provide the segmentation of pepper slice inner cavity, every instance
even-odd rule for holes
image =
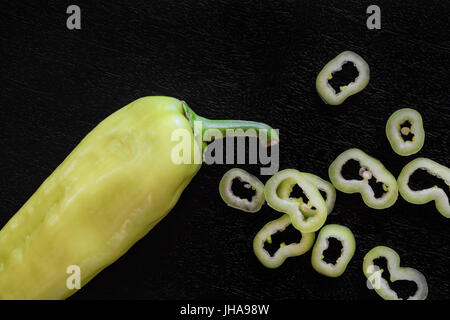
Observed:
[[[398,280],[394,282],[390,281],[391,275],[387,263],[387,259],[383,256],[373,260],[374,266],[380,270],[384,270],[380,273],[382,278],[388,283],[390,288],[395,291],[400,299],[406,299],[409,297],[414,295],[418,288],[416,283],[414,281],[404,280]]]
[[[336,92],[340,92],[344,90],[349,84],[355,81],[359,74],[358,70],[352,62],[347,62],[342,65],[342,69],[337,71],[333,72],[331,78],[328,82],[335,91]]]
[[[410,121],[406,120],[406,121],[400,124],[400,129],[401,137],[403,140],[404,141],[413,141],[415,135],[414,134],[411,130],[411,125]]]
[[[436,176],[424,169],[419,168],[413,172],[410,176],[408,183],[409,188],[414,191],[418,191],[430,188],[438,188],[442,190],[447,196],[447,200],[450,199],[450,187],[445,182],[442,178]]]
[[[251,201],[254,195],[255,197],[256,193],[256,192],[248,182],[242,180],[241,178],[237,177],[232,180],[231,190],[235,195],[242,199],[246,199],[249,201]]]
[[[322,252],[324,257],[323,260],[327,263],[329,263],[335,265],[338,259],[342,254],[343,247],[341,241],[333,237],[329,237],[331,238],[328,238],[328,248]]]
[[[302,238],[302,234],[290,224],[284,228],[286,229],[281,229],[277,231],[273,234],[268,237],[264,243],[264,249],[272,256],[281,248],[294,243],[300,243]]]

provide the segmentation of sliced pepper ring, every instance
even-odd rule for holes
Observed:
[[[333,211],[336,199],[336,190],[334,186],[329,182],[323,179],[316,175],[310,173],[302,172],[303,175],[309,180],[321,191],[325,192],[326,196],[325,202],[327,207],[327,211],[328,215]],[[296,183],[294,179],[285,179],[280,185],[277,190],[279,197],[286,199],[291,198],[290,195]]]
[[[338,277],[344,273],[348,264],[353,257],[356,247],[355,239],[353,234],[350,229],[344,226],[335,224],[331,224],[323,227],[320,231],[312,252],[311,262],[314,269],[318,272],[329,277]],[[342,245],[341,256],[337,259],[335,264],[324,262],[324,252],[329,246],[328,238],[334,238],[340,241]]]
[[[388,281],[381,277],[382,269],[377,269],[373,261],[383,256],[387,261],[387,265],[390,275],[390,281],[394,282],[398,280],[404,280],[416,282],[417,288],[416,293],[408,298],[408,300],[425,300],[428,294],[428,286],[424,275],[416,269],[404,267],[400,267],[400,256],[391,248],[383,246],[377,246],[369,251],[365,256],[363,262],[363,270],[364,274],[368,280],[373,280],[371,283],[372,287],[377,293],[381,297],[386,300],[403,300],[398,297],[397,293],[390,288]],[[375,276],[374,272],[379,272],[379,274]],[[373,284],[378,281],[377,285]],[[376,281],[375,278],[379,278]]]
[[[421,169],[426,170],[428,173],[441,179],[450,187],[450,169],[428,158],[417,158],[408,163],[402,170],[398,178],[398,184],[400,193],[405,200],[414,204],[424,204],[434,200],[437,209],[445,218],[450,218],[450,209],[449,200],[444,190],[435,186],[430,188],[417,191],[412,190],[408,185],[410,177],[416,170]]]
[[[370,77],[370,70],[368,65],[364,59],[357,54],[351,51],[344,51],[325,65],[318,75],[316,81],[316,89],[323,101],[328,104],[333,105],[340,105],[350,96],[362,91],[368,84]],[[342,66],[348,62],[352,62],[358,71],[359,74],[354,81],[345,86],[340,88],[340,92],[337,93],[328,81],[332,79],[332,74],[342,70]]]
[[[264,190],[266,200],[270,207],[277,211],[289,214],[293,226],[298,230],[305,233],[313,232],[317,230],[324,224],[327,217],[327,208],[324,200],[316,186],[303,174],[297,170],[293,169],[285,169],[272,176],[266,183]],[[293,179],[299,186],[310,201],[306,202],[301,198],[297,199],[291,199],[280,198],[277,192],[279,185],[287,179]]]
[[[243,211],[250,212],[256,212],[260,210],[265,201],[264,198],[264,184],[256,177],[252,175],[244,170],[237,168],[233,168],[226,172],[222,178],[219,185],[219,192],[221,196],[225,203],[229,206]],[[243,199],[233,193],[232,189],[231,189],[234,179],[237,179],[242,182],[246,182],[245,187],[253,189],[255,192],[250,202],[248,199]]]
[[[329,177],[335,188],[345,193],[360,193],[365,204],[370,207],[376,209],[383,209],[392,206],[396,201],[398,197],[398,188],[396,179],[383,165],[380,161],[368,155],[359,149],[354,148],[343,152],[333,161],[329,168]],[[360,180],[353,179],[347,180],[342,175],[342,168],[346,162],[352,159],[358,161],[362,169],[360,174],[364,179]],[[369,181],[373,176],[377,182],[382,181],[385,192],[381,197],[376,198],[373,190],[369,183]]]
[[[272,257],[264,247],[265,242],[271,243],[271,236],[286,229],[291,224],[290,215],[286,214],[281,217],[266,224],[256,235],[253,242],[253,249],[256,256],[263,265],[268,268],[276,268],[282,265],[287,258],[302,255],[311,249],[314,243],[315,237],[315,233],[305,233],[301,232],[301,238],[300,242],[286,245],[281,244],[279,248]]]
[[[403,108],[393,113],[389,118],[386,125],[386,134],[391,146],[396,153],[403,156],[406,156],[414,154],[420,151],[424,144],[425,135],[422,118],[419,112],[413,109],[407,108]],[[410,128],[400,126],[406,122],[410,122],[411,126]],[[412,140],[405,140],[404,137],[410,134],[413,134]]]

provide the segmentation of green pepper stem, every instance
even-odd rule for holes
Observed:
[[[268,125],[264,123],[250,121],[236,120],[212,120],[202,117],[198,115],[188,106],[186,102],[182,101],[183,109],[184,107],[185,114],[192,128],[194,129],[194,124],[196,120],[202,123],[202,135],[208,130],[212,129],[219,130],[224,137],[230,136],[230,132],[235,130],[240,129],[231,136],[243,136],[241,135],[250,136],[244,132],[251,129],[252,129],[258,132],[261,130],[265,130],[267,134],[267,145],[271,146],[275,145],[279,143],[279,137],[277,132],[273,128]]]

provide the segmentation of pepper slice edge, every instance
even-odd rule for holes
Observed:
[[[219,192],[224,202],[230,207],[247,212],[258,212],[265,202],[264,195],[264,184],[255,176],[240,168],[232,168],[226,172],[220,181],[219,186]],[[251,201],[247,199],[235,195],[231,189],[233,182],[236,178],[242,182],[246,182],[245,187],[247,188],[251,188],[255,191],[255,195],[253,195]]]
[[[415,171],[420,169],[425,170],[432,175],[441,178],[450,187],[450,169],[428,158],[416,158],[404,166],[397,179],[400,193],[403,198],[407,201],[414,204],[424,204],[434,200],[437,210],[445,217],[450,219],[450,209],[449,200],[444,190],[434,187],[417,191],[412,190],[408,185],[410,177]]]
[[[410,108],[404,108],[396,111],[390,116],[386,124],[386,136],[394,152],[402,156],[406,156],[414,154],[420,151],[424,145],[425,135],[422,118],[419,112]],[[410,131],[414,135],[412,141],[405,141],[402,136],[401,128],[401,124],[407,121],[411,122],[411,127],[406,132],[407,135]]]
[[[332,183],[337,189],[345,193],[360,193],[365,204],[374,209],[384,209],[393,205],[396,201],[398,197],[398,190],[397,181],[393,175],[388,171],[380,161],[370,156],[361,150],[356,148],[352,148],[341,153],[331,164],[329,168],[329,176]],[[379,181],[381,180],[387,190],[381,197],[376,198],[373,189],[368,183],[368,179],[363,176],[363,180],[358,180],[354,179],[348,180],[342,176],[342,167],[351,159],[358,161],[361,167],[365,167],[370,170],[370,175],[374,177]]]
[[[327,208],[325,202],[316,186],[311,183],[302,173],[294,169],[285,169],[272,176],[266,183],[264,190],[266,200],[270,207],[277,211],[289,214],[293,225],[297,229],[306,233],[317,231],[325,223],[327,216]],[[278,196],[277,191],[278,188],[281,183],[288,178],[294,179],[308,198],[308,203],[304,203],[302,199],[300,202],[287,199],[283,199]],[[314,214],[308,217],[304,215],[310,212]],[[313,207],[316,208],[312,212]]]
[[[375,272],[380,272],[380,274],[374,276],[378,278],[380,287],[378,288],[371,283],[374,290],[379,296],[386,300],[401,300],[396,292],[391,289],[388,282],[381,276],[382,270],[377,271],[373,262],[376,258],[384,257],[387,261],[387,267],[389,271],[391,283],[400,280],[406,280],[415,282],[417,286],[417,290],[415,294],[407,299],[410,300],[425,300],[428,294],[428,287],[425,276],[419,271],[413,268],[405,267],[400,267],[400,257],[396,251],[388,247],[382,246],[377,246],[369,251],[365,256],[363,262],[363,272],[367,279],[371,280]]]
[[[268,223],[257,233],[253,241],[253,248],[255,255],[264,266],[268,268],[276,268],[282,265],[287,258],[292,257],[299,256],[305,253],[311,249],[314,243],[315,237],[315,233],[304,233],[299,231],[301,234],[301,238],[300,242],[282,246],[271,256],[264,248],[265,243],[269,238],[271,241],[271,236],[286,229],[291,223],[290,218],[288,214],[284,214],[283,216]]]
[[[344,51],[328,62],[319,73],[316,79],[316,90],[321,98],[326,104],[335,105],[340,105],[349,97],[363,90],[367,85],[370,79],[370,69],[366,61],[359,55],[351,51]],[[342,66],[348,62],[352,62],[358,71],[358,75],[355,79],[347,85],[341,88],[341,91],[336,93],[333,87],[329,84],[329,80],[332,78],[332,74],[338,71],[342,70]]]
[[[314,245],[311,258],[311,264],[316,271],[328,277],[340,277],[345,271],[356,250],[356,242],[352,231],[346,226],[335,224],[330,224],[323,227],[320,231],[315,244]],[[325,250],[329,247],[329,238],[334,238],[340,241],[342,245],[341,254],[334,264],[325,262],[323,254]]]

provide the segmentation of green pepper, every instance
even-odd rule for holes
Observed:
[[[265,201],[264,196],[264,185],[258,178],[239,168],[233,168],[226,172],[222,178],[219,185],[219,193],[226,204],[231,207],[248,212],[256,212],[260,210]],[[245,182],[244,187],[255,191],[255,195],[253,195],[251,201],[247,199],[243,199],[234,194],[231,187],[235,178],[242,182]]]
[[[413,109],[407,108],[406,108],[395,111],[389,118],[386,125],[386,134],[391,146],[396,153],[403,156],[406,156],[414,154],[420,151],[424,144],[425,135],[422,118],[419,112]],[[412,135],[412,140],[404,140],[410,135]],[[410,127],[403,125],[410,122]]]
[[[335,188],[345,193],[360,193],[365,204],[370,207],[376,209],[382,209],[390,207],[396,202],[398,195],[398,191],[397,182],[393,175],[385,168],[381,162],[358,149],[354,148],[341,153],[332,163],[329,168],[329,177]],[[342,175],[342,167],[351,159],[358,161],[361,167],[359,171],[362,180],[353,179],[349,180],[345,179]],[[376,179],[377,184],[379,182],[383,183],[383,190],[386,192],[381,196],[377,198],[372,188],[369,183],[369,179]]]
[[[256,256],[263,265],[268,268],[277,268],[282,265],[287,258],[301,255],[310,250],[314,243],[315,233],[305,233],[301,232],[301,240],[297,243],[292,243],[287,245],[283,242],[280,247],[272,256],[264,248],[265,242],[272,243],[272,235],[285,230],[291,224],[290,215],[286,214],[281,217],[266,224],[256,235],[253,242],[253,249]]]
[[[368,84],[370,77],[370,71],[368,65],[364,59],[354,52],[349,51],[345,51],[326,64],[317,77],[316,82],[316,89],[323,101],[328,104],[333,105],[340,105],[350,96],[362,91]],[[342,70],[342,66],[348,62],[352,62],[359,74],[354,81],[345,86],[340,87],[340,92],[336,92],[329,82],[332,78],[334,73]]]
[[[264,190],[265,197],[268,205],[277,211],[289,214],[293,225],[296,229],[304,233],[308,233],[316,231],[324,224],[327,217],[327,208],[324,200],[316,186],[302,173],[294,169],[285,169],[272,176],[266,183]],[[308,200],[301,197],[297,199],[287,198],[281,198],[278,193],[279,186],[287,179],[292,179],[301,188]]]
[[[377,293],[381,297],[386,300],[401,300],[398,296],[396,292],[391,289],[388,282],[381,276],[384,270],[376,267],[373,260],[383,257],[387,260],[387,267],[390,274],[390,281],[394,282],[398,280],[404,280],[416,282],[417,288],[416,293],[408,298],[408,300],[425,300],[428,294],[428,286],[425,278],[423,274],[417,270],[412,268],[400,267],[400,257],[393,249],[383,246],[377,246],[368,252],[365,256],[363,262],[363,273],[370,282],[371,286]]]
[[[325,202],[327,207],[327,211],[328,215],[333,211],[336,198],[336,190],[334,186],[329,182],[315,175],[310,173],[302,172],[303,175],[321,191],[325,193],[326,197]],[[293,179],[285,179],[280,185],[277,190],[277,192],[280,198],[288,199],[289,198],[299,200],[295,198],[289,197],[296,183]]]
[[[338,277],[344,273],[348,264],[352,258],[354,254],[356,246],[354,236],[350,229],[344,226],[335,224],[330,224],[323,227],[320,231],[315,244],[314,245],[312,253],[311,262],[314,269],[318,272],[329,277]],[[329,238],[335,238],[341,242],[342,246],[341,254],[334,264],[325,262],[324,259],[324,251],[329,247]]]
[[[418,158],[408,163],[402,170],[398,178],[398,184],[400,193],[405,200],[414,204],[424,204],[434,200],[437,209],[445,218],[450,218],[450,209],[449,200],[444,190],[435,186],[427,189],[415,191],[409,187],[409,180],[411,176],[416,170],[421,169],[425,170],[430,174],[444,180],[445,184],[450,187],[450,169],[432,160],[425,158]]]
[[[173,153],[180,144],[171,137],[176,130],[183,130],[188,136],[181,142],[192,161],[200,152],[201,144],[196,142],[191,124],[195,120],[201,121],[207,127],[217,127],[221,130],[237,127],[252,127],[252,122],[213,121],[198,117],[182,101],[168,97],[144,97],[133,102],[112,114],[91,131],[0,231],[0,299],[59,299],[67,297],[77,291],[66,288],[67,268],[72,265],[78,266],[81,273],[81,285],[85,285],[97,274],[120,257],[135,243],[149,232],[176,204],[182,192],[200,168],[201,163],[184,163],[178,164],[173,161]],[[276,143],[278,136],[269,136],[272,143]],[[271,128],[256,123],[255,128]]]

